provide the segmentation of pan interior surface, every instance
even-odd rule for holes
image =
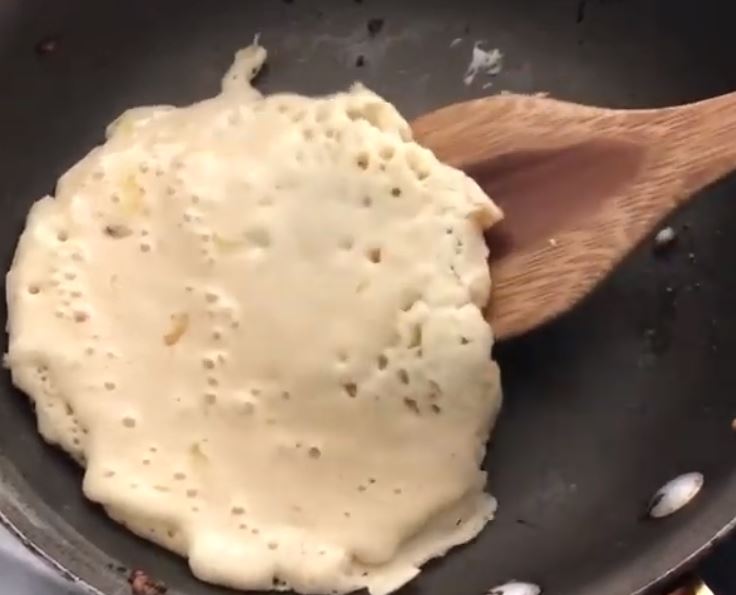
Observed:
[[[185,104],[214,94],[235,50],[249,43],[257,32],[271,53],[270,66],[259,84],[264,91],[331,92],[359,79],[394,103],[408,118],[447,103],[505,90],[524,93],[549,92],[557,97],[613,107],[660,106],[698,99],[736,89],[736,61],[729,41],[736,5],[713,0],[700,3],[620,0],[424,1],[325,1],[222,0],[216,4],[182,0],[74,1],[11,0],[0,8],[0,198],[3,209],[1,255],[7,270],[30,202],[50,191],[57,177],[102,139],[103,128],[128,106],[162,103]],[[473,543],[428,566],[402,593],[472,595],[513,578],[541,584],[546,595],[617,595],[641,592],[707,545],[733,520],[736,503],[735,436],[730,423],[736,415],[736,313],[736,210],[731,206],[736,180],[729,177],[671,220],[679,238],[671,250],[657,256],[645,244],[580,308],[546,328],[496,349],[504,377],[506,400],[488,462],[491,486],[501,505],[495,522]],[[28,401],[4,377],[0,413],[0,509],[8,522],[48,557],[101,593],[125,592],[125,568],[144,568],[180,594],[212,594],[229,592],[197,583],[181,560],[125,532],[80,494],[81,472],[63,454],[41,442]],[[657,524],[643,520],[647,499],[665,481],[690,470],[704,473],[706,487],[691,507]],[[504,52],[503,70],[493,78],[481,74],[468,86],[462,81],[476,42]]]

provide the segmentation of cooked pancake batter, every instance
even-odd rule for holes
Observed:
[[[255,45],[239,52],[218,96],[187,107],[160,106],[131,109],[109,126],[107,140],[60,178],[55,195],[33,205],[8,278],[10,348],[7,360],[15,383],[34,401],[41,434],[85,465],[84,493],[133,531],[188,558],[193,572],[203,580],[244,589],[292,588],[303,593],[347,592],[364,587],[378,595],[394,590],[416,575],[422,563],[475,536],[492,516],[495,502],[484,490],[486,475],[480,468],[487,438],[500,405],[499,371],[489,357],[493,336],[481,313],[491,290],[482,231],[500,218],[500,212],[474,182],[412,141],[409,126],[391,105],[363,87],[319,99],[286,94],[263,97],[249,85],[265,59],[265,50]]]

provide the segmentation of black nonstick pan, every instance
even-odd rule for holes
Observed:
[[[235,50],[250,43],[257,31],[270,51],[269,67],[258,83],[264,91],[330,92],[360,80],[395,103],[409,118],[444,104],[506,90],[523,93],[547,92],[557,97],[611,107],[654,107],[691,101],[736,89],[735,3],[729,1],[625,0],[222,0],[2,0],[0,12],[0,256],[7,269],[30,202],[50,191],[58,176],[102,139],[103,128],[127,107],[155,103],[185,104],[214,94]],[[733,525],[736,511],[736,315],[736,183],[736,176],[719,182],[668,223],[677,233],[676,245],[659,254],[646,242],[581,306],[547,327],[496,348],[504,376],[506,402],[488,458],[491,489],[501,502],[498,517],[476,541],[427,566],[419,578],[400,592],[405,595],[483,595],[493,586],[514,578],[538,583],[547,595],[626,595],[657,590],[687,568]],[[0,510],[6,523],[63,572],[105,595],[127,594],[126,569],[143,568],[181,595],[211,595],[229,592],[196,582],[183,561],[127,533],[81,496],[81,471],[61,453],[41,442],[28,400],[12,388],[5,374],[0,397]],[[660,522],[645,518],[648,498],[666,481],[691,470],[703,473],[706,487],[686,509]],[[495,77],[480,75],[468,86],[463,78],[475,42],[504,52],[503,70]]]

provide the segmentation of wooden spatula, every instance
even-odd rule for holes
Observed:
[[[593,289],[665,216],[705,186],[736,168],[736,93],[684,106],[649,110],[615,110],[590,107],[534,96],[500,95],[449,106],[417,118],[412,125],[417,140],[434,151],[440,159],[469,173],[504,210],[506,218],[487,235],[491,250],[490,264],[494,286],[489,315],[498,339],[519,335],[564,313]]]

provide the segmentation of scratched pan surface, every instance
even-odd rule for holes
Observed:
[[[608,106],[654,106],[682,102],[736,89],[736,58],[731,39],[736,7],[732,2],[525,0],[492,1],[276,0],[129,0],[125,2],[94,0],[3,0],[0,9],[0,258],[7,268],[30,202],[49,190],[57,176],[100,140],[105,125],[128,106],[155,103],[184,104],[213,94],[233,52],[259,32],[271,52],[270,67],[261,81],[263,90],[333,91],[360,79],[398,105],[410,117],[442,104],[498,91],[539,92]],[[406,595],[479,595],[510,577],[538,582],[548,595],[622,595],[636,593],[677,572],[730,526],[736,513],[736,436],[730,426],[736,410],[736,177],[714,187],[689,209],[672,218],[680,240],[671,253],[658,257],[644,244],[603,287],[573,313],[545,329],[496,349],[505,374],[506,406],[493,441],[489,466],[492,487],[501,504],[497,520],[473,543],[428,566],[420,578],[402,591]],[[145,568],[178,594],[209,595],[226,592],[195,582],[182,561],[126,533],[81,497],[79,469],[38,437],[30,407],[4,377],[0,389],[0,511],[28,542],[90,587],[108,595],[127,592],[123,567]],[[705,473],[707,487],[691,507],[663,523],[643,522],[641,513],[649,496],[662,482],[690,469]],[[506,54],[503,72],[484,90],[485,76],[466,87],[461,80],[474,42],[482,39]]]

